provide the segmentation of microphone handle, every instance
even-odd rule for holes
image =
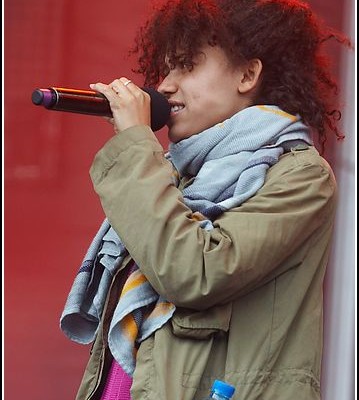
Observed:
[[[32,102],[36,105],[40,105],[51,110],[66,111],[76,113],[100,116],[112,117],[112,112],[108,101],[106,97],[100,93],[96,91],[77,89],[72,89],[60,87],[52,87],[45,89],[37,89],[32,92]],[[145,91],[151,96],[151,127],[153,131],[157,131],[167,124],[170,115],[171,107],[165,96],[153,89],[145,87],[141,89]]]
[[[70,89],[58,87],[53,87],[46,89],[36,89],[32,95],[32,100],[35,105],[43,105],[46,109],[71,112],[90,115],[103,116],[112,117],[111,109],[107,98],[101,93],[94,91],[88,90]]]

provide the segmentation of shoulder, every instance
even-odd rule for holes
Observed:
[[[236,211],[253,213],[252,212],[266,213],[269,215],[276,216],[280,213],[286,212],[297,216],[302,215],[303,212],[308,214],[327,217],[332,214],[335,209],[337,198],[337,191],[335,178],[331,168],[325,159],[319,155],[318,151],[313,147],[309,146],[304,149],[293,149],[282,155],[277,163],[269,169],[262,187],[255,195],[240,206]]]
[[[336,188],[336,183],[334,174],[329,164],[318,152],[314,146],[297,146],[281,156],[277,164],[276,164],[269,169],[267,176],[266,185],[276,181],[279,179],[289,182],[293,179],[295,181],[298,179],[311,181],[312,183],[325,181],[334,188]]]

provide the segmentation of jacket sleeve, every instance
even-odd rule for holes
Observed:
[[[329,169],[318,162],[314,163],[301,152],[284,168],[277,170],[276,174],[268,173],[265,185],[250,199],[239,207],[225,213],[214,222],[214,230],[204,231],[192,217],[192,212],[184,203],[182,194],[172,183],[172,167],[164,156],[162,147],[148,126],[138,126],[129,129],[111,138],[95,157],[90,173],[95,189],[99,196],[105,213],[132,256],[157,292],[178,306],[200,310],[231,301],[265,283],[287,269],[299,264],[307,246],[311,244],[311,237],[333,213],[335,182]],[[292,257],[292,265],[284,261],[299,248],[297,258]]]

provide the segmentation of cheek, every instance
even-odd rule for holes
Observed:
[[[197,102],[202,100],[202,98],[206,98],[207,97],[205,93],[204,94],[203,90],[199,90],[194,93],[193,92],[192,98],[194,102]]]

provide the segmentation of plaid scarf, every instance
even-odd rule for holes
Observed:
[[[268,168],[276,163],[285,150],[298,143],[312,144],[308,129],[301,121],[299,116],[294,116],[286,113],[274,106],[254,106],[243,110],[221,123],[198,134],[171,145],[167,157],[175,167],[174,178],[180,176],[194,177],[193,182],[183,190],[184,201],[191,209],[200,229],[211,230],[213,220],[225,211],[238,206],[251,197],[262,187]],[[85,256],[68,296],[60,321],[60,327],[71,340],[84,344],[92,342],[95,338],[103,311],[106,297],[114,275],[129,253],[106,218],[93,240]],[[110,351],[125,372],[132,376],[135,367],[136,351],[139,344],[167,322],[175,311],[175,306],[156,293],[141,271],[141,267],[134,264],[125,283],[111,322],[108,337]],[[179,183],[177,178],[175,184]]]

